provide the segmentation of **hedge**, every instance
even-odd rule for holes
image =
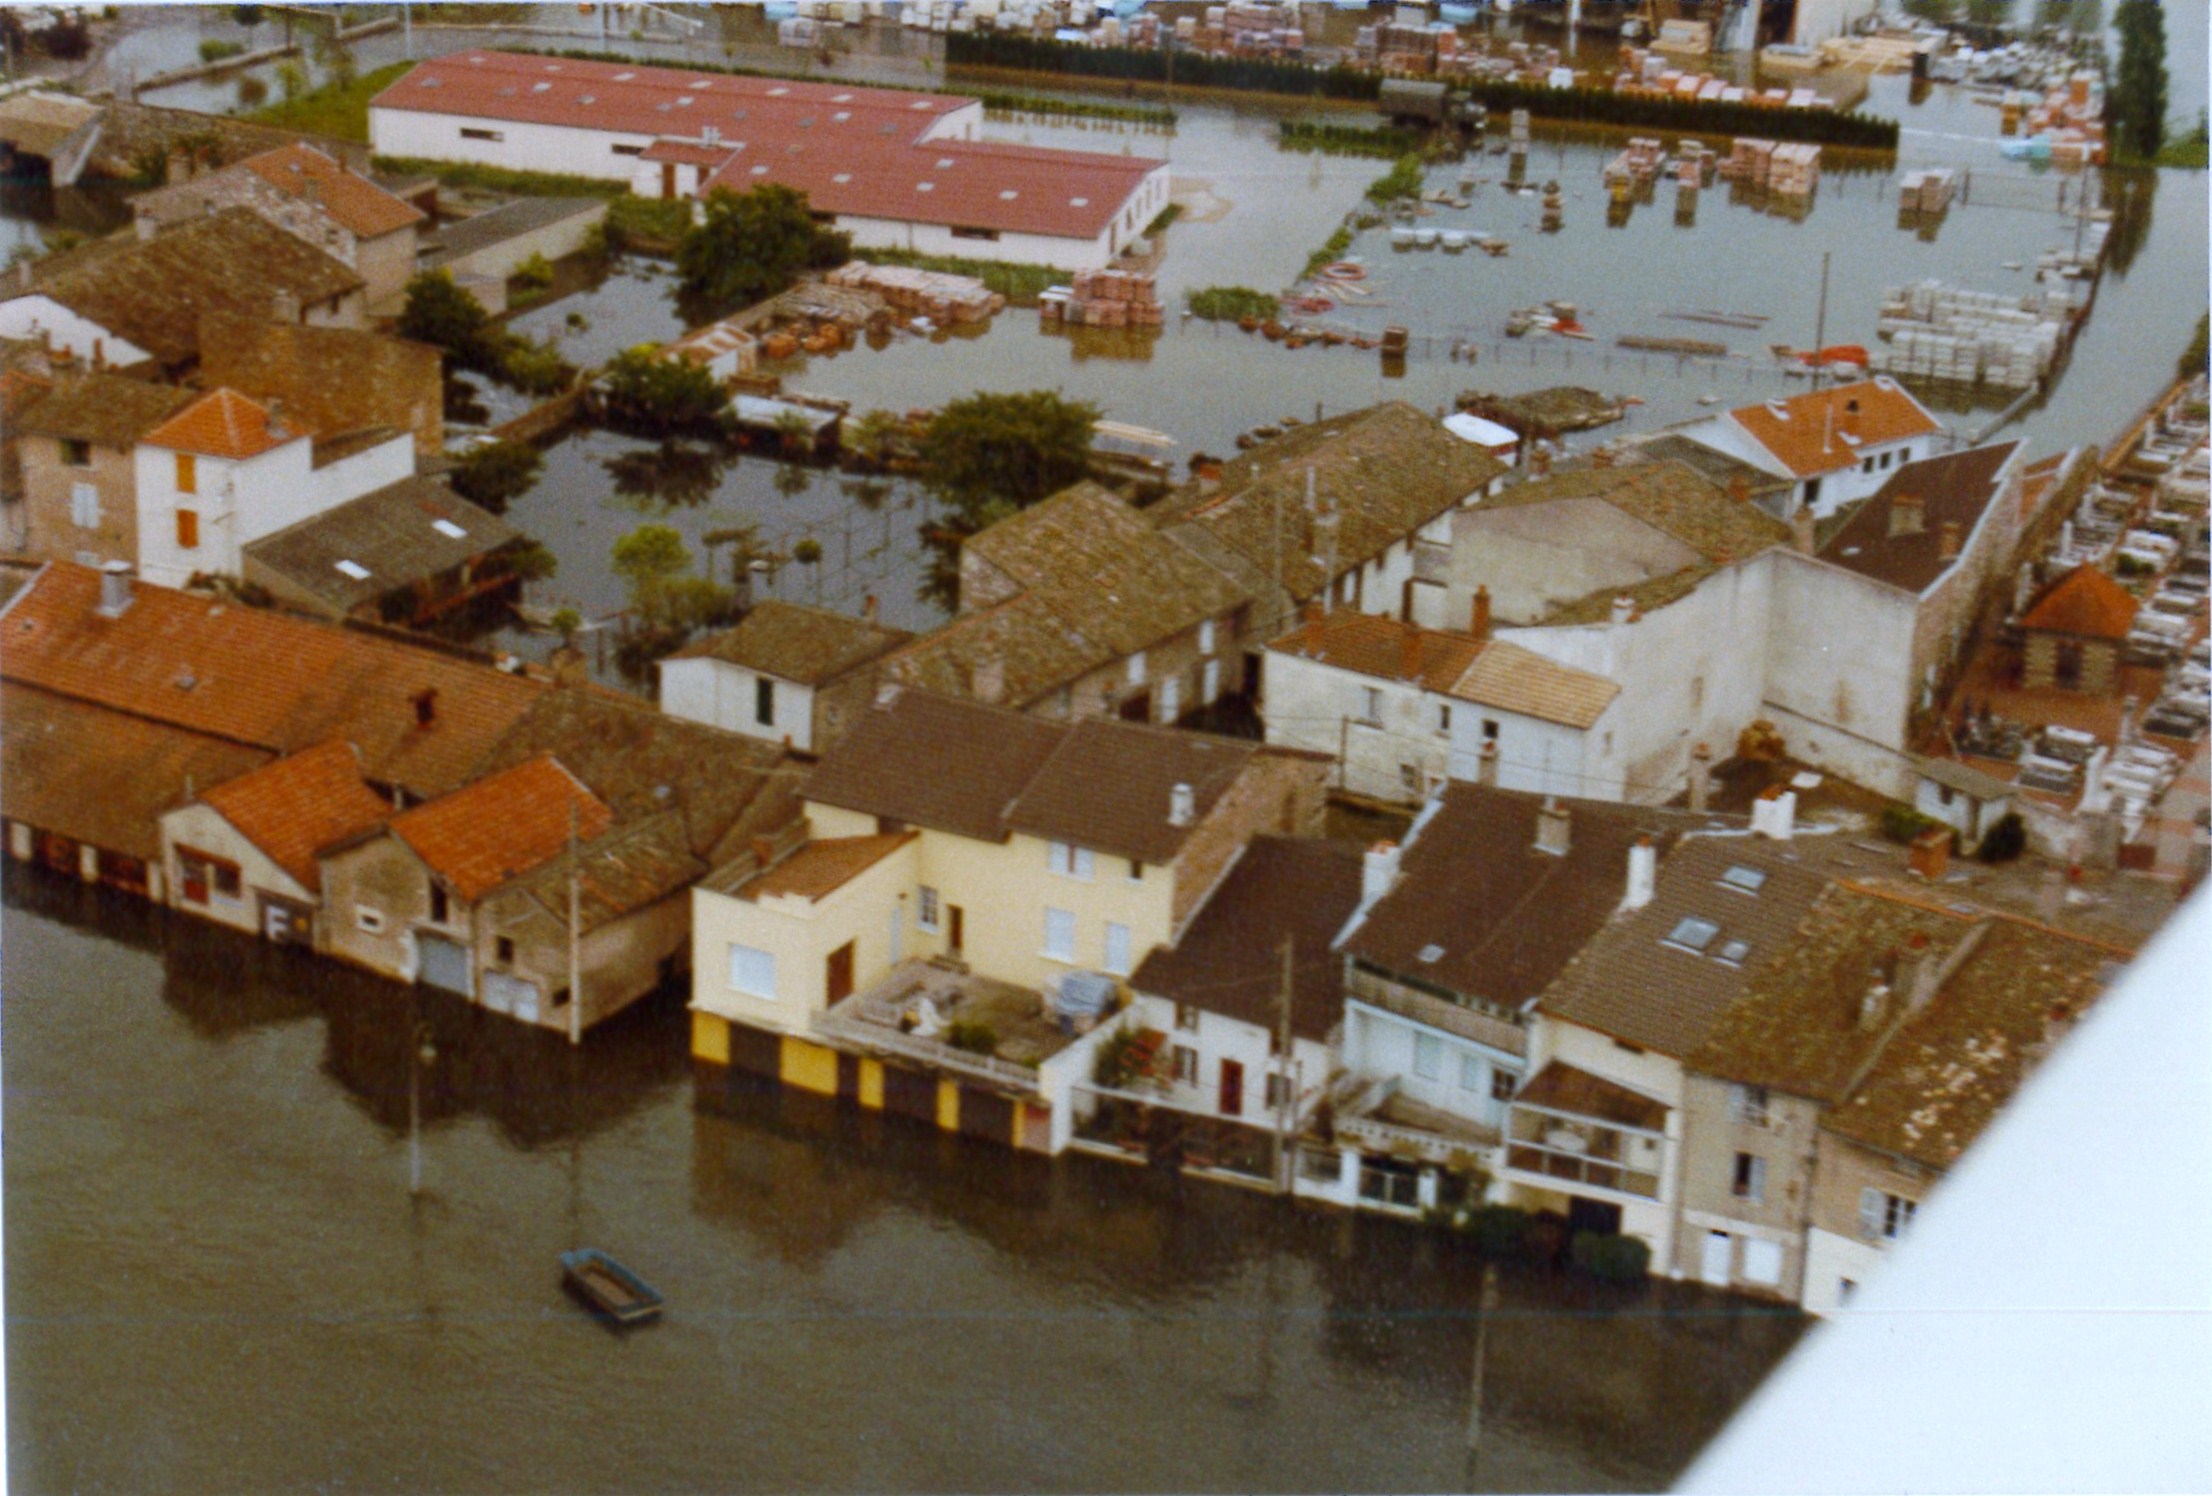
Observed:
[[[1167,82],[1169,56],[1165,50],[1089,46],[1000,32],[953,32],[946,36],[946,61],[949,66],[970,65],[1119,80]],[[1192,86],[1369,101],[1379,98],[1381,76],[1340,66],[1322,69],[1300,63],[1177,53],[1173,63],[1174,81]]]
[[[1214,286],[1190,291],[1186,296],[1193,316],[1212,321],[1238,321],[1248,316],[1264,321],[1275,318],[1280,313],[1280,301],[1276,296],[1243,286]]]
[[[1889,151],[1896,150],[1900,127],[1896,121],[1860,113],[1818,109],[1788,109],[1746,102],[1704,101],[1591,88],[1560,89],[1505,80],[1468,80],[1463,86],[1468,97],[1493,112],[1527,108],[1533,117],[1570,122],[1640,126],[1689,135],[1747,136]]]
[[[1580,1230],[1571,1239],[1570,1256],[1574,1266],[1599,1279],[1612,1282],[1637,1282],[1648,1276],[1650,1248],[1640,1237]]]
[[[1345,156],[1368,156],[1391,159],[1420,150],[1428,138],[1428,132],[1396,126],[1367,126],[1305,120],[1290,120],[1279,126],[1278,144],[1282,149]]]

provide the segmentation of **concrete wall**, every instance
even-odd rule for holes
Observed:
[[[663,712],[769,742],[781,742],[788,738],[795,748],[814,752],[815,693],[811,688],[763,674],[737,664],[708,657],[665,660],[660,667],[660,704]],[[757,688],[764,679],[772,688],[769,723],[757,720]]]
[[[449,901],[448,920],[437,924],[430,920],[432,876],[427,866],[394,835],[387,833],[321,860],[324,911],[317,924],[317,949],[400,981],[413,981],[419,966],[413,933],[418,926],[467,946],[473,944],[471,911],[456,898]],[[364,914],[377,915],[380,929],[363,929]]]
[[[583,993],[580,1023],[585,1029],[619,1011],[657,987],[665,959],[687,953],[691,924],[690,890],[684,890],[587,932],[577,946]],[[566,1001],[556,1006],[554,998],[571,987],[566,921],[549,916],[536,900],[516,889],[488,896],[476,913],[472,954],[480,998],[486,989],[486,974],[497,973],[536,985],[535,1023],[564,1032],[573,1019]],[[513,961],[499,961],[499,938],[513,940]]]
[[[1543,1186],[1514,1179],[1509,1192],[1515,1204],[1564,1210],[1568,1194],[1576,1192],[1622,1206],[1621,1234],[1642,1237],[1650,1247],[1655,1267],[1675,1261],[1676,1203],[1679,1194],[1683,1124],[1682,1096],[1684,1079],[1679,1061],[1653,1051],[1632,1051],[1602,1033],[1540,1015],[1531,1032],[1530,1075],[1557,1061],[1612,1081],[1664,1104],[1669,1109],[1656,1200],[1563,1182]]]
[[[1175,1047],[1193,1052],[1193,1079],[1166,1081],[1164,1098],[1176,1106],[1266,1129],[1274,1126],[1275,1112],[1267,1104],[1267,1076],[1278,1072],[1272,1028],[1206,1010],[1199,1002],[1180,1008],[1173,1000],[1140,992],[1136,1002],[1136,1023],[1168,1034],[1169,1064]],[[1327,1045],[1293,1036],[1290,1078],[1297,1099],[1295,1122],[1302,1122],[1322,1099],[1333,1064]],[[1231,1114],[1220,1109],[1222,1068],[1225,1061],[1242,1067],[1241,1110]]]
[[[1844,1279],[1861,1285],[1878,1269],[1887,1249],[1889,1239],[1864,1235],[1860,1227],[1860,1195],[1867,1187],[1916,1203],[1926,1198],[1936,1178],[1928,1171],[1822,1132],[1819,1136],[1802,1306],[1816,1314],[1830,1313],[1845,1299]]]
[[[1891,749],[1903,750],[1915,689],[1912,667],[1917,599],[1897,589],[1794,551],[1777,551],[1763,558],[1774,577],[1765,694],[1772,706]]]
[[[28,538],[27,553],[41,559],[77,560],[95,566],[111,559],[139,563],[135,457],[129,449],[92,445],[88,467],[72,467],[65,462],[59,438],[27,433],[19,439]],[[90,484],[98,509],[98,523],[89,529],[76,525],[74,492],[79,484]]]
[[[357,241],[353,266],[366,282],[363,295],[367,307],[373,312],[397,312],[404,298],[405,287],[416,271],[418,248],[418,228],[411,224],[405,227],[369,240]]]
[[[302,437],[243,461],[198,455],[192,462],[195,492],[187,495],[178,489],[179,453],[142,444],[134,453],[140,569],[150,582],[179,587],[196,572],[239,575],[243,545],[413,474],[413,438],[401,435],[318,470],[312,464],[312,442]],[[182,508],[198,515],[198,545],[188,549],[178,543],[177,513]]]
[[[1815,1133],[1822,1109],[1810,1101],[1776,1092],[1768,1093],[1763,1121],[1740,1119],[1730,1113],[1730,1084],[1695,1074],[1685,1078],[1680,1180],[1682,1225],[1673,1268],[1677,1277],[1705,1277],[1707,1240],[1714,1231],[1731,1237],[1725,1286],[1795,1302],[1802,1290],[1805,1224],[1810,1212],[1815,1158]],[[1764,1161],[1764,1191],[1757,1201],[1734,1193],[1736,1154],[1750,1154]],[[1748,1245],[1755,1240],[1779,1252],[1772,1281],[1760,1282],[1753,1271],[1767,1254]]]
[[[124,371],[155,362],[151,353],[44,295],[33,294],[0,301],[0,338],[42,343],[62,349],[91,364]]]
[[[1398,1077],[1399,1092],[1410,1099],[1503,1132],[1506,1104],[1492,1094],[1492,1076],[1501,1073],[1513,1078],[1516,1088],[1527,1072],[1523,1057],[1438,1030],[1351,999],[1345,1004],[1343,1067],[1365,1077]],[[1421,1075],[1417,1057],[1423,1049],[1437,1057],[1435,1076]],[[1416,1042],[1423,1037],[1432,1042],[1423,1047]]]
[[[295,880],[210,806],[192,803],[161,817],[162,860],[169,904],[185,912],[256,935],[261,932],[258,894],[265,892],[302,904],[315,905],[318,897]],[[187,899],[177,849],[180,845],[239,865],[242,885],[238,899],[226,899],[212,891],[204,904]]]
[[[1417,683],[1366,674],[1278,650],[1266,654],[1263,713],[1266,741],[1342,758],[1340,766],[1331,770],[1331,780],[1350,792],[1386,801],[1412,801],[1424,798],[1449,772],[1457,716],[1475,709],[1421,689]],[[1371,689],[1380,697],[1380,713],[1369,721],[1366,696]]]
[[[549,262],[577,253],[593,227],[606,220],[607,203],[587,200],[578,204],[580,211],[571,216],[483,247],[476,252],[449,260],[442,267],[453,275],[474,274],[505,281],[534,255],[541,255]]]

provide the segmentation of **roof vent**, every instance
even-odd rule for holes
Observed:
[[[1554,797],[1547,795],[1537,817],[1537,831],[1536,850],[1551,855],[1565,857],[1571,849],[1571,817],[1567,810],[1558,806]]]
[[[129,609],[133,600],[132,568],[128,562],[118,560],[105,563],[101,569],[101,595],[97,611],[102,617],[116,618]]]
[[[1191,825],[1195,815],[1195,798],[1192,786],[1187,783],[1177,783],[1171,787],[1168,817],[1170,826],[1183,827]]]
[[[929,192],[934,190],[934,183],[925,181],[917,183],[916,188],[917,192]]]
[[[1005,189],[998,194],[1001,201],[1014,201],[1018,196],[1017,190],[1011,189]]]

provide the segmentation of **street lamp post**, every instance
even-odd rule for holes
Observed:
[[[436,1052],[429,1023],[420,1022],[415,1025],[410,1050],[409,1124],[409,1192],[411,1197],[419,1197],[421,1190],[420,1117],[420,1073],[422,1068],[435,1062]]]

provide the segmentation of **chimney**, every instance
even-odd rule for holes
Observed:
[[[1891,539],[1922,534],[1925,528],[1924,501],[1920,496],[1900,493],[1893,498],[1890,506],[1888,534]]]
[[[27,258],[18,262],[17,271],[17,277],[20,289],[27,291],[31,289],[33,281],[32,260]]]
[[[1793,835],[1796,794],[1777,785],[1764,790],[1753,803],[1750,828],[1753,834],[1777,841],[1789,841]]]
[[[1004,661],[996,656],[991,656],[977,661],[970,669],[970,688],[975,699],[986,704],[999,704],[1004,694],[1005,684]]]
[[[1483,786],[1495,787],[1497,783],[1499,763],[1499,749],[1496,740],[1486,740],[1479,751],[1477,783]]]
[[[98,612],[101,617],[117,618],[130,608],[133,600],[132,568],[128,562],[117,560],[105,563],[101,569],[100,580],[101,586]]]
[[[1389,892],[1398,877],[1401,849],[1395,841],[1380,840],[1370,845],[1364,855],[1360,908],[1365,911]]]
[[[1922,932],[1914,932],[1905,949],[1892,952],[1890,990],[1904,995],[1909,1010],[1916,1010],[1924,999],[1921,994],[1928,978],[1935,973],[1936,965],[1931,956],[1928,936]]]
[[[1790,520],[1792,546],[1800,554],[1810,556],[1815,554],[1817,547],[1816,519],[1808,505],[1800,505],[1793,513]]]
[[[1704,813],[1709,809],[1711,748],[1705,742],[1697,742],[1692,749],[1689,773],[1688,795],[1689,809],[1694,813]]]
[[[300,306],[296,294],[288,288],[278,288],[272,294],[271,306],[274,320],[284,324],[294,324],[300,320]]]
[[[1471,602],[1470,633],[1478,640],[1488,640],[1491,628],[1491,599],[1486,586],[1478,584]]]
[[[571,644],[557,647],[547,660],[556,684],[565,687],[581,686],[589,680],[589,674],[587,657],[582,649]]]
[[[1616,595],[1612,601],[1610,615],[1610,622],[1615,625],[1623,625],[1633,622],[1636,616],[1636,606],[1632,597],[1625,595]]]
[[[1537,817],[1537,831],[1536,850],[1551,855],[1565,857],[1571,848],[1571,824],[1569,812],[1557,806],[1555,798],[1547,795]]]
[[[134,213],[134,228],[137,239],[141,242],[151,241],[158,233],[158,225],[152,213],[142,204],[136,207]]]
[[[289,434],[284,429],[284,411],[281,399],[269,398],[265,402],[267,424],[271,435],[281,438]]]
[[[877,596],[873,593],[869,593],[864,596],[861,614],[863,621],[872,624],[878,623],[880,610]]]
[[[1944,521],[1939,528],[1939,559],[1947,562],[1957,559],[1962,549],[1963,527],[1958,521]]]
[[[757,868],[765,869],[772,863],[774,849],[772,839],[766,836],[756,836],[751,839],[751,852]]]
[[[1168,820],[1169,826],[1186,827],[1192,824],[1195,814],[1195,800],[1192,786],[1187,783],[1177,783],[1171,787]]]
[[[1879,1030],[1886,1021],[1889,1009],[1890,987],[1877,979],[1862,996],[1859,1009],[1858,1026],[1862,1032],[1873,1032]]]
[[[192,181],[193,167],[191,155],[182,150],[173,150],[168,153],[165,170],[165,185],[180,185]]]
[[[414,708],[417,726],[423,728],[427,728],[433,725],[436,719],[436,704],[438,693],[436,687],[427,687],[410,698]]]
[[[1948,872],[1953,831],[1949,826],[1940,825],[1918,834],[1910,844],[1909,868],[1930,882],[1941,878]]]
[[[1309,625],[1320,622],[1323,615],[1322,603],[1315,599],[1308,599],[1299,606],[1300,623]]]
[[[1626,893],[1621,906],[1624,911],[1638,910],[1649,904],[1655,895],[1657,853],[1655,844],[1649,836],[1641,836],[1628,853]]]
[[[1400,668],[1401,677],[1409,681],[1418,681],[1421,671],[1421,628],[1408,624],[1403,628]]]

